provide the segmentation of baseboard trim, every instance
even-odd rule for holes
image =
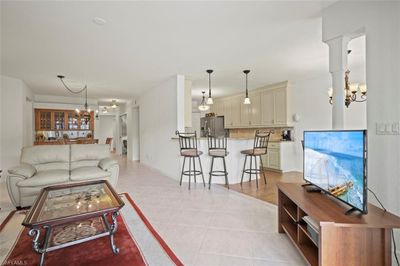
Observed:
[[[279,173],[283,173],[283,171],[278,169],[269,168],[267,167],[263,167],[264,170],[275,172]]]

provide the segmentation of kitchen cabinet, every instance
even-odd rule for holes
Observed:
[[[243,98],[239,95],[238,96],[234,96],[231,100],[231,115],[232,125],[233,127],[237,127],[241,126],[241,119],[240,106],[242,103]]]
[[[224,124],[225,128],[229,128],[232,127],[233,124],[231,120],[231,102],[229,98],[225,98],[222,105],[224,116]]]
[[[35,131],[52,131],[75,130],[94,130],[94,111],[90,112],[91,116],[90,121],[87,121],[73,110],[64,110],[42,109],[35,109]]]
[[[65,126],[66,124],[65,118],[66,116],[66,112],[62,111],[54,111],[54,126],[51,128],[58,130],[62,130],[66,128]]]
[[[278,149],[268,149],[269,156],[268,157],[267,167],[272,169],[279,170],[280,170],[280,150]]]
[[[223,101],[218,99],[214,100],[213,106],[212,104],[211,106],[211,112],[215,113],[216,116],[223,116],[224,114],[224,110]]]
[[[242,126],[258,126],[262,125],[261,122],[261,92],[257,92],[253,93],[250,93],[249,96],[251,103],[252,104],[248,105],[241,104],[248,107],[244,111],[247,112],[247,116],[246,114],[244,118],[248,120],[242,120]]]
[[[265,168],[267,168],[275,170],[282,170],[281,167],[281,158],[280,143],[272,143],[270,142],[268,146],[267,153],[267,154],[262,157],[263,163]]]
[[[287,87],[282,87],[276,89],[268,90],[261,92],[261,124],[267,126],[287,126],[289,121],[288,116],[288,111],[289,105],[288,107]]]
[[[52,123],[53,121],[52,116],[52,112],[49,110],[40,110],[36,109],[35,112],[35,126],[36,130],[51,130],[52,128]]]
[[[275,121],[274,116],[274,92],[272,91],[263,91],[261,94],[261,124],[267,126],[273,126]]]
[[[235,96],[224,99],[223,104],[224,115],[224,119],[225,127],[228,128],[236,128],[241,126],[241,108],[240,110],[241,102],[241,97],[242,96],[239,95]]]
[[[274,94],[274,124],[279,125],[286,125],[288,121],[287,118],[287,103],[286,92],[286,88],[278,88],[280,89],[273,90]]]
[[[290,126],[290,87],[288,86],[288,82],[283,82],[253,90],[249,94],[251,105],[244,105],[243,102],[245,96],[244,93],[214,99],[214,103],[211,107],[211,112],[215,113],[218,116],[224,116],[225,124],[225,128],[240,128],[283,127]]]

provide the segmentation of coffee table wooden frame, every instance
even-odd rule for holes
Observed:
[[[43,265],[45,254],[51,251],[85,242],[106,236],[110,236],[110,242],[112,251],[115,255],[119,253],[119,248],[117,248],[114,242],[114,235],[118,228],[117,219],[116,219],[119,214],[119,211],[125,204],[112,187],[107,180],[101,180],[97,181],[93,181],[69,184],[51,186],[43,188],[39,194],[22,224],[24,226],[30,228],[28,235],[33,237],[32,249],[41,255],[39,265]],[[100,210],[91,211],[84,213],[62,217],[41,221],[37,221],[36,219],[45,203],[49,191],[85,186],[86,185],[105,184],[111,193],[111,195],[118,204],[117,206]],[[97,217],[101,218],[105,226],[105,231],[101,233],[85,238],[69,242],[55,246],[49,246],[49,242],[52,231],[55,226],[64,225]],[[39,238],[40,240],[41,229],[44,229],[45,233],[44,239],[41,244]],[[111,224],[106,217],[111,214]]]

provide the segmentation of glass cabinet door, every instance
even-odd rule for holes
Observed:
[[[78,114],[75,113],[77,112],[69,112],[68,115],[68,129],[78,129],[78,118],[79,118]]]
[[[55,124],[54,128],[57,130],[63,130],[65,125],[65,120],[64,122],[65,117],[65,113],[62,111],[57,111],[55,112],[54,113],[54,118]]]
[[[90,128],[90,120],[86,120],[85,118],[81,117],[80,120],[80,129],[85,130],[89,130]]]
[[[41,131],[42,130],[50,130],[51,128],[51,111],[40,111],[40,120],[39,122]]]

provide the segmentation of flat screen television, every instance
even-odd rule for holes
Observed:
[[[352,210],[357,210],[367,214],[367,134],[366,130],[333,130],[331,131],[304,131],[304,167],[303,172],[305,181],[314,185],[352,207]]]

